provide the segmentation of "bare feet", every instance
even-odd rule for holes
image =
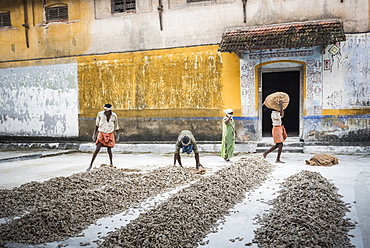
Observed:
[[[286,163],[280,160],[276,160],[275,163]]]
[[[194,173],[199,174],[205,174],[206,173],[206,169],[203,167],[200,168]]]
[[[200,166],[202,168],[204,168],[203,165],[199,164],[196,166],[196,170],[200,170]]]

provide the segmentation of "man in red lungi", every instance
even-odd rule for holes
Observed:
[[[277,157],[275,162],[278,163],[284,163],[284,162],[280,160],[280,158],[283,146],[283,142],[287,137],[286,131],[283,125],[282,124],[282,119],[284,116],[283,103],[281,100],[279,101],[280,111],[272,111],[271,116],[273,128],[272,130],[272,134],[274,141],[275,145],[269,149],[269,150],[264,153],[263,152],[263,157],[266,158],[267,154],[278,148],[278,152]]]
[[[103,147],[107,147],[107,151],[109,155],[110,163],[113,166],[113,157],[111,149],[115,146],[115,143],[119,141],[118,129],[119,129],[117,116],[112,110],[112,104],[104,104],[104,111],[100,111],[97,116],[96,120],[96,124],[92,138],[96,144],[96,149],[94,153],[90,164],[86,171],[90,171],[93,163],[102,146]]]

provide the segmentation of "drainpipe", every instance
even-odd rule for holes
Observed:
[[[35,26],[35,11],[34,13],[35,9],[35,5],[34,1],[36,0],[31,0],[31,4],[32,14],[32,25]]]
[[[157,9],[159,13],[160,31],[161,29],[161,31],[163,30],[162,21],[162,15],[163,9],[162,0],[159,0],[159,6],[158,4]]]
[[[247,0],[242,0],[243,4],[243,9],[244,19],[244,23],[246,23],[246,6]]]
[[[27,0],[23,0],[24,14],[24,24],[21,25],[25,28],[25,33],[26,45],[28,49],[29,47],[29,38],[28,34],[29,26],[28,19],[28,15]]]

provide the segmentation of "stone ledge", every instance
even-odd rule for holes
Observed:
[[[165,144],[158,143],[154,144],[118,144],[112,149],[116,152],[131,153],[173,153],[175,149],[175,144],[171,143]],[[198,148],[200,152],[212,153],[220,152],[221,148],[221,143],[198,143]],[[257,143],[240,143],[236,144],[235,153],[251,153],[256,152]],[[86,152],[90,152],[95,150],[95,143],[85,143],[79,145],[79,151]]]
[[[354,154],[359,153],[364,154],[362,153],[369,154],[370,152],[370,146],[304,146],[303,148],[303,152],[306,153],[319,153],[338,154]]]

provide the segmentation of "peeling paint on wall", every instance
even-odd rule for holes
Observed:
[[[4,69],[0,69],[0,80],[2,101],[0,103],[0,135],[5,136],[41,136],[64,137],[73,137],[78,136],[78,113],[77,90],[77,68],[76,64],[61,64],[56,65],[24,67]]]
[[[80,58],[78,68],[80,113],[79,117],[80,137],[90,138],[97,112],[101,110],[103,105],[108,102],[112,104],[115,112],[121,120],[122,134],[123,140],[167,140],[177,136],[182,129],[189,129],[201,139],[212,140],[218,140],[222,132],[221,118],[225,104],[229,107],[236,107],[236,112],[240,114],[240,97],[235,97],[235,92],[239,92],[239,70],[231,67],[239,62],[238,56],[225,55],[218,52],[218,46],[205,46],[201,47],[168,49],[132,53],[112,54]],[[225,67],[223,59],[227,60],[230,64]]]
[[[323,109],[345,109],[370,108],[370,70],[369,72],[370,64],[369,56],[370,52],[370,34],[346,34],[347,42],[342,42],[337,44],[339,50],[335,53],[330,52],[331,46],[328,47],[324,57],[325,60],[329,60],[331,62],[332,66],[331,70],[324,70],[324,96]]]
[[[103,58],[96,57],[96,60],[80,62],[78,67],[80,111],[83,116],[89,117],[88,109],[100,109],[105,102],[111,102],[116,110],[139,110],[143,111],[173,109],[185,110],[200,109],[213,109],[218,110],[222,108],[223,103],[221,91],[222,87],[222,67],[220,54],[215,50],[205,50],[191,53],[177,52],[157,54],[144,53],[135,53],[107,56]]]
[[[305,117],[305,130],[304,137],[305,141],[319,141],[342,142],[369,142],[370,132],[370,115],[361,115],[357,116],[347,115],[343,115],[339,116],[309,116]]]
[[[307,67],[306,78],[306,100],[307,98],[306,111],[307,115],[314,115],[321,114],[322,106],[322,68],[321,57],[319,61],[319,59],[308,60],[306,64],[307,64],[306,69]]]
[[[323,116],[309,120],[305,120],[306,139],[313,140],[365,141],[369,141],[370,133],[370,123],[369,119],[370,109],[370,77],[370,73],[369,69],[370,65],[369,55],[370,51],[370,34],[346,34],[347,41],[328,46],[323,57],[324,61],[330,61],[330,68],[323,70]]]
[[[255,76],[254,72],[256,63],[254,61],[250,61],[244,62],[246,61],[241,60],[241,75],[240,79],[241,87],[242,109],[242,115],[245,116],[257,116],[256,108],[255,103]]]

